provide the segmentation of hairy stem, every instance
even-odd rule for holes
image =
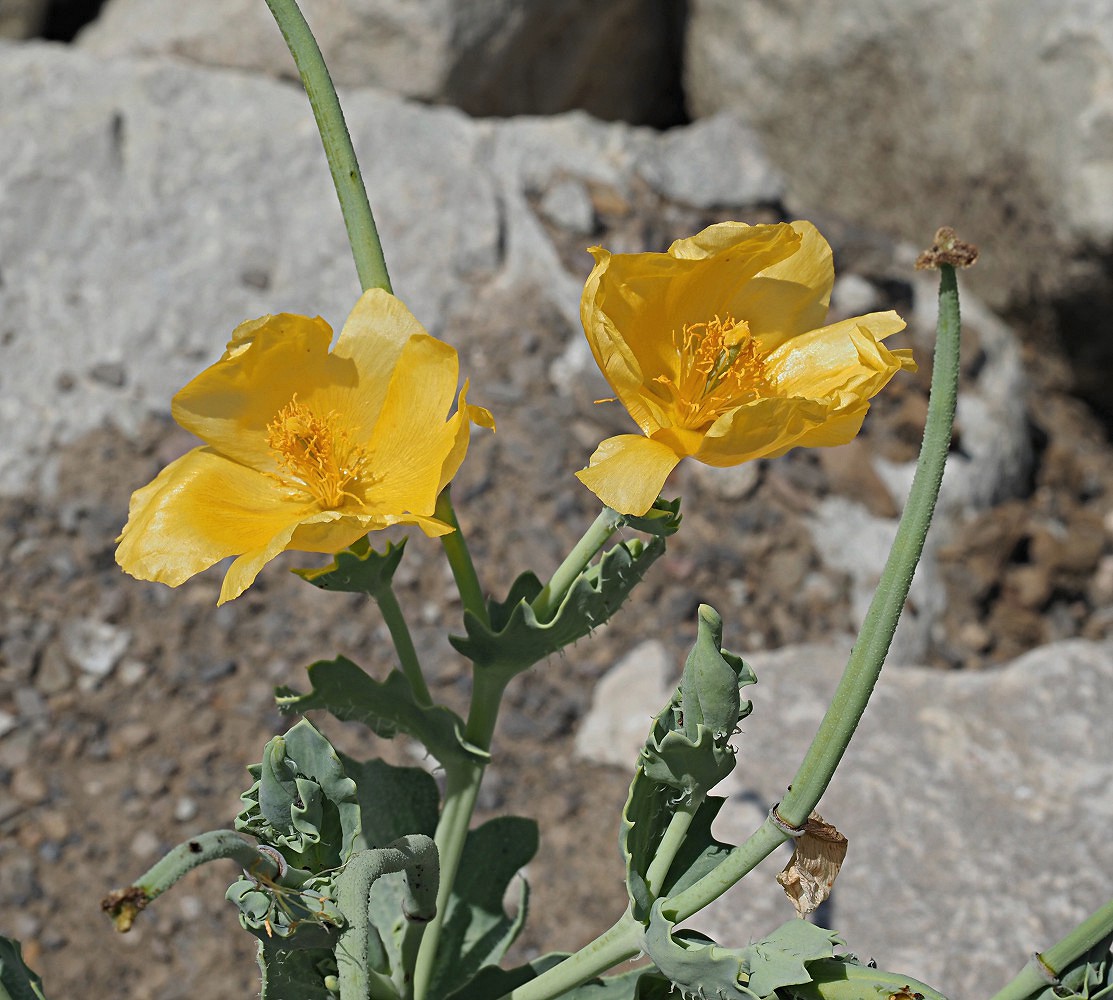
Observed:
[[[781,819],[793,828],[802,826],[827,788],[864,711],[877,680],[903,608],[937,500],[950,441],[957,396],[959,365],[960,318],[957,284],[953,267],[944,264],[940,270],[939,314],[930,399],[924,436],[911,489],[883,572],[860,633],[830,705],[778,811]],[[769,819],[742,845],[734,850],[717,868],[667,902],[662,910],[669,919],[679,923],[711,902],[745,875],[788,837]]]
[[[605,507],[560,565],[548,583],[533,601],[531,606],[539,621],[547,622],[556,611],[569,588],[599,550],[614,533],[622,522],[624,517],[612,509]]]
[[[334,86],[319,48],[295,0],[266,0],[290,51],[306,91],[319,130],[338,198],[362,289],[380,288],[388,292],[392,290],[377,229],[355,153]]]

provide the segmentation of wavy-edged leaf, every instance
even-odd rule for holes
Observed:
[[[314,709],[324,709],[342,721],[359,721],[383,738],[392,738],[399,732],[404,732],[420,741],[441,764],[453,759],[486,760],[487,754],[467,743],[463,738],[464,724],[460,717],[444,706],[425,706],[416,702],[410,682],[400,670],[393,670],[383,682],[377,681],[345,656],[318,661],[307,668],[312,692],[302,694],[290,688],[279,688],[276,693],[277,706],[285,713],[301,713]]]
[[[508,886],[523,866],[533,858],[538,846],[538,830],[534,821],[519,817],[505,816],[493,819],[468,833],[461,858],[456,884],[446,908],[437,963],[430,985],[430,996],[443,996],[477,974],[482,968],[499,962],[524,925],[528,909],[528,886],[522,877],[517,912],[513,917],[504,911],[503,900]]]
[[[679,688],[654,720],[637,765],[623,812],[620,842],[626,864],[627,885],[636,918],[647,921],[652,900],[644,879],[673,815],[680,806],[697,809],[678,856],[672,862],[662,889],[666,893],[691,883],[719,863],[729,847],[711,838],[710,825],[723,800],[708,798],[708,792],[735,767],[735,754],[728,741],[739,721],[750,714],[753,704],[740,698],[741,689],[757,681],[751,669],[739,657],[721,649],[721,619],[712,609],[701,605],[697,640],[687,659]]]
[[[782,987],[777,994],[785,1000],[917,1000],[948,1000],[934,988],[904,974],[894,973],[866,965],[850,954],[828,959],[820,959],[808,963],[808,971],[812,978],[810,982]],[[1077,994],[1066,995],[1056,992],[1049,986],[1047,990],[1032,996],[1041,1000],[1077,1000]]]
[[[0,992],[11,1000],[45,1000],[41,978],[26,965],[22,956],[20,942],[0,935]]]
[[[680,511],[681,501],[679,497],[669,501],[659,497],[647,513],[641,516],[623,515],[623,523],[634,529],[650,535],[666,537],[673,534],[679,529],[682,519]]]
[[[371,549],[365,538],[345,551],[338,552],[329,566],[313,569],[294,569],[294,573],[320,589],[333,591],[362,593],[376,599],[391,587],[392,579],[404,554],[406,540],[404,537],[398,544],[389,543],[383,553]]]
[[[490,628],[469,612],[464,617],[466,636],[450,636],[450,643],[479,668],[496,672],[505,680],[583,637],[607,621],[623,602],[651,565],[665,550],[664,538],[659,536],[644,544],[639,540],[629,540],[613,546],[595,563],[587,567],[573,583],[550,620],[541,623],[530,605],[542,591],[542,584],[533,573],[522,574],[513,584],[506,601],[489,601]]]
[[[658,968],[684,996],[716,996],[724,1000],[749,1000],[773,997],[778,990],[812,982],[813,974],[811,967],[834,956],[835,946],[844,943],[836,933],[798,919],[787,922],[761,940],[739,949],[721,947],[702,935],[683,931],[673,933],[673,925],[663,914],[661,900],[653,905],[649,926],[644,937],[645,949]]]

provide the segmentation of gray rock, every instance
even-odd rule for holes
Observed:
[[[590,0],[569,0],[559,5],[537,0],[304,0],[302,6],[338,84],[376,86],[425,101],[454,104],[474,115],[548,114],[581,107],[600,118],[669,125],[681,115],[677,80],[681,13],[667,0],[612,0],[603,6]],[[109,0],[98,19],[81,34],[78,44],[102,56],[170,54],[206,64],[252,70],[280,76],[296,75],[289,54],[266,7],[255,0],[193,0],[183,7],[177,0]]]
[[[67,620],[61,628],[61,643],[67,660],[85,673],[100,678],[107,676],[115,667],[125,653],[131,641],[131,631],[103,622],[85,618]]]
[[[1035,0],[988,0],[973,8],[962,0],[915,0],[893,3],[792,0],[777,4],[692,0],[686,40],[685,79],[689,111],[698,118],[730,107],[743,113],[762,135],[775,162],[787,170],[790,193],[798,204],[827,208],[926,246],[937,226],[950,223],[985,251],[973,280],[991,302],[1022,301],[1080,281],[1078,255],[1113,248],[1113,148],[1109,141],[1113,112],[1113,2],[1103,0],[1050,4]],[[1101,260],[1092,256],[1082,268],[1094,279]]]
[[[652,720],[671,697],[679,678],[679,670],[662,642],[654,639],[645,641],[629,651],[603,678],[594,688],[591,708],[578,729],[575,744],[575,755],[583,760],[632,768]]]
[[[999,670],[957,673],[895,665],[886,669],[855,737],[819,811],[849,839],[849,854],[822,920],[845,936],[849,949],[890,969],[925,981],[953,997],[991,995],[1019,970],[1033,951],[1051,945],[1108,898],[1113,849],[1103,830],[1113,813],[1113,765],[1104,752],[1109,719],[1113,713],[1113,645],[1071,641],[1040,648]],[[851,643],[841,645],[795,647],[752,655],[758,684],[746,692],[756,708],[743,724],[737,770],[716,791],[731,795],[715,824],[716,836],[737,844],[757,828],[792,779],[842,671]],[[794,917],[794,910],[773,878],[788,859],[784,847],[691,923],[726,944],[742,945]],[[616,685],[611,698],[596,705],[590,717],[595,728],[617,726],[626,717],[628,688]],[[609,760],[632,761],[642,738],[630,731],[611,747]]]

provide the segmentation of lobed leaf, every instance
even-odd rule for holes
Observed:
[[[331,591],[363,593],[376,599],[391,586],[392,580],[404,554],[406,538],[397,544],[389,543],[383,553],[371,549],[365,538],[348,549],[337,553],[329,565],[314,569],[294,569],[294,573],[318,588]]]
[[[466,613],[464,619],[466,637],[450,636],[452,646],[476,664],[477,668],[495,671],[506,680],[583,637],[610,619],[651,565],[665,550],[664,536],[657,536],[645,544],[638,540],[625,541],[613,546],[595,563],[587,567],[573,583],[550,620],[541,623],[531,605],[544,588],[533,573],[522,574],[513,584],[506,601],[489,601],[489,627],[472,614]]]
[[[284,713],[301,713],[315,709],[324,709],[342,721],[359,721],[383,738],[392,738],[401,731],[421,742],[440,763],[455,759],[486,760],[487,754],[465,742],[463,721],[452,711],[442,706],[425,706],[416,701],[409,681],[401,671],[393,670],[382,683],[374,679],[352,661],[341,655],[334,660],[318,661],[307,668],[312,691],[305,695],[289,688],[278,688],[275,701]]]

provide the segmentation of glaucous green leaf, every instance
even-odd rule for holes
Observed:
[[[452,636],[449,641],[460,653],[473,661],[479,669],[495,671],[506,680],[583,637],[610,619],[651,565],[665,550],[664,538],[659,536],[645,544],[636,539],[618,543],[585,569],[571,586],[550,620],[541,623],[530,605],[543,590],[542,584],[533,573],[522,574],[513,584],[506,601],[489,601],[490,628],[469,612],[464,617],[466,637]]]
[[[505,911],[503,903],[507,888],[522,867],[532,859],[538,847],[538,830],[534,821],[519,817],[506,816],[493,819],[468,833],[453,893],[446,908],[437,963],[430,985],[430,996],[443,996],[475,976],[482,968],[499,962],[524,925],[528,907],[528,887],[522,878],[517,913],[512,916]]]
[[[331,950],[292,951],[272,941],[261,940],[257,956],[261,974],[261,1000],[337,1000],[339,992],[326,985],[330,977],[335,981],[336,963]]]
[[[20,943],[12,939],[0,935],[0,995],[7,1000],[45,1000],[41,978],[27,966],[23,960]]]
[[[383,738],[392,738],[399,732],[404,732],[420,741],[439,762],[464,758],[483,760],[487,755],[463,739],[464,725],[459,716],[443,706],[425,706],[416,702],[410,682],[400,670],[392,670],[384,682],[377,681],[345,656],[316,662],[307,669],[312,691],[305,695],[286,687],[276,691],[276,703],[284,713],[300,713],[315,709],[324,709],[342,721],[359,721]]]
[[[337,553],[332,562],[327,566],[315,569],[294,569],[294,573],[320,589],[333,591],[362,593],[377,599],[382,593],[390,588],[393,576],[403,556],[406,538],[397,544],[388,543],[386,550],[381,553],[371,549],[365,537],[347,550]]]

